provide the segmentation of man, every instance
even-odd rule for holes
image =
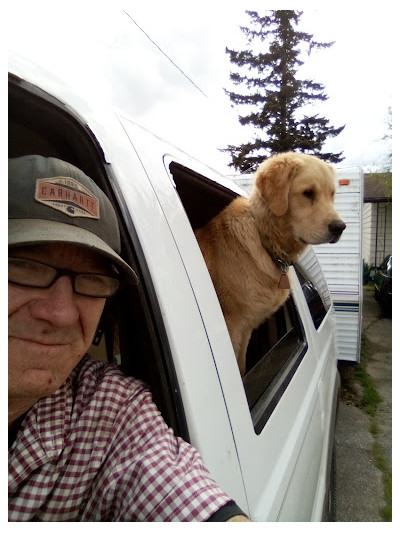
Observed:
[[[122,279],[138,284],[137,275],[120,256],[119,232],[117,218],[109,200],[91,179],[72,165],[56,159],[37,156],[26,156],[9,161],[9,521],[206,521],[247,521],[240,509],[219,489],[202,463],[198,452],[181,439],[175,437],[162,419],[144,384],[134,378],[125,376],[113,365],[92,361],[85,355],[92,341],[107,298],[115,294]]]

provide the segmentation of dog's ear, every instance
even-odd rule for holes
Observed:
[[[256,172],[255,184],[259,190],[261,195],[274,215],[281,216],[286,213],[288,206],[288,202],[290,186],[293,179],[301,165],[300,161],[296,157],[294,153],[284,153],[273,156],[262,163]]]

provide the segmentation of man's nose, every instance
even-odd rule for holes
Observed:
[[[79,316],[79,310],[76,303],[76,295],[73,290],[72,281],[68,276],[60,276],[48,289],[41,289],[41,297],[35,300],[32,305],[31,312],[35,317],[46,321],[56,326],[62,327],[71,325],[75,323]]]

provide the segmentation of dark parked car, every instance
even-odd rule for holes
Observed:
[[[375,283],[375,298],[381,305],[383,310],[386,315],[391,316],[392,310],[392,255],[388,255],[381,264],[376,272],[374,281]]]

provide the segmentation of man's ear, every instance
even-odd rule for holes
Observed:
[[[272,213],[277,216],[281,216],[286,213],[288,207],[289,191],[293,178],[299,169],[301,164],[294,153],[282,153],[271,157],[261,164],[256,173],[255,184],[259,190],[262,197],[267,204]]]

